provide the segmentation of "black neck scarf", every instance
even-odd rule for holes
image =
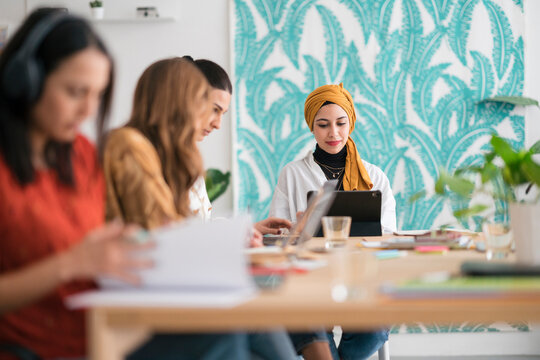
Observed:
[[[338,179],[338,185],[337,190],[343,190],[343,182],[344,170],[340,172],[339,168],[340,169],[344,169],[347,155],[347,148],[345,145],[339,153],[335,154],[330,154],[323,150],[317,145],[315,150],[313,154],[315,161],[320,167],[328,180]],[[334,174],[338,173],[339,171],[340,173],[339,177],[334,177]]]

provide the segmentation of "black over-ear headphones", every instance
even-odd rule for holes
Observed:
[[[59,24],[68,19],[74,19],[74,17],[62,12],[59,12],[52,15],[47,16],[36,24],[26,37],[25,41],[15,53],[12,58],[7,61],[2,76],[2,90],[8,100],[21,102],[25,104],[29,104],[36,99],[41,88],[45,76],[42,62],[35,57],[37,51],[42,42],[49,33]]]

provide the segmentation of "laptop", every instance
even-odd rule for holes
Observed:
[[[308,200],[308,206],[301,218],[290,231],[289,236],[285,238],[281,245],[284,248],[294,244],[295,242],[297,251],[301,249],[305,243],[312,238],[320,226],[322,217],[326,216],[335,198],[336,194],[335,189],[338,182],[337,180],[329,180],[317,191],[313,191],[311,196]]]
[[[382,236],[381,218],[382,194],[378,189],[374,191],[335,191],[335,198],[331,206],[328,211],[327,216],[350,216],[352,219],[350,236]],[[314,234],[320,237],[324,236],[320,225]],[[314,193],[312,190],[307,195],[309,200]]]

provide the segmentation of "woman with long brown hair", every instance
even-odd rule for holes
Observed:
[[[189,192],[195,183],[203,174],[202,160],[196,142],[201,130],[209,122],[211,109],[208,96],[210,88],[204,76],[191,61],[180,58],[171,58],[156,62],[148,67],[141,76],[136,87],[131,117],[126,126],[112,131],[108,136],[104,158],[104,169],[107,182],[107,216],[112,219],[118,217],[151,229],[172,221],[179,221],[193,215],[189,206]],[[247,344],[251,353],[262,359],[294,359],[295,355],[290,341],[285,333],[279,332],[248,334]],[[167,340],[158,335],[153,343],[160,343]]]
[[[107,184],[107,218],[121,217],[125,222],[134,222],[146,228],[154,228],[167,222],[180,220],[191,215],[189,207],[189,190],[203,173],[202,159],[195,142],[195,136],[199,131],[202,121],[209,115],[208,92],[207,82],[194,65],[180,58],[172,58],[156,62],[146,69],[140,78],[136,88],[131,116],[126,126],[111,132],[108,137],[104,157],[104,165]]]

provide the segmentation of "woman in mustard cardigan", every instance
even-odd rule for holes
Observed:
[[[180,58],[172,58],[159,61],[149,66],[140,77],[135,92],[132,114],[126,126],[112,131],[108,136],[104,157],[104,170],[107,182],[107,217],[112,218],[121,218],[125,221],[136,223],[148,229],[156,228],[169,222],[180,221],[193,215],[190,208],[189,193],[195,183],[203,174],[202,160],[196,142],[202,129],[208,121],[211,109],[208,95],[210,88],[204,76],[191,61]],[[263,359],[293,359],[295,355],[290,341],[285,332],[277,332],[247,334],[247,345],[251,354]],[[162,336],[155,341],[164,341]]]

